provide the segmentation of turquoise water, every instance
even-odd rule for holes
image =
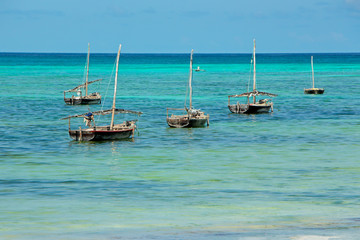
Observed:
[[[205,72],[194,73],[193,90],[193,105],[210,115],[210,127],[194,129],[169,129],[166,123],[166,107],[183,107],[188,78],[189,54],[122,54],[120,58],[117,107],[144,112],[138,122],[138,132],[134,140],[103,142],[99,143],[71,141],[68,135],[68,122],[59,118],[88,111],[88,106],[66,106],[63,101],[63,91],[74,87],[82,82],[87,54],[36,54],[0,53],[0,151],[0,239],[328,239],[333,236],[342,239],[356,239],[360,232],[360,123],[360,54],[314,54],[315,86],[326,88],[323,96],[303,95],[303,89],[311,87],[310,54],[257,54],[257,81],[259,90],[279,94],[274,100],[274,112],[270,114],[252,115],[232,115],[227,108],[227,95],[246,92],[249,79],[251,54],[194,54],[194,67],[200,66]],[[111,106],[113,86],[109,79],[114,75],[115,54],[92,54],[90,58],[90,80],[103,78],[102,82],[91,86],[89,91],[99,91],[106,96],[103,109]],[[119,121],[137,118],[131,115],[117,116]],[[73,120],[72,127],[84,126],[84,122]],[[98,122],[108,124],[109,118],[100,118]],[[102,106],[90,106],[91,110],[99,110]]]

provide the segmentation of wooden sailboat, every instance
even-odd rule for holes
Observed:
[[[90,44],[88,44],[87,64],[86,67],[86,79],[85,83],[78,86],[72,89],[64,91],[64,100],[66,104],[71,105],[75,105],[96,104],[100,104],[101,102],[101,95],[97,92],[93,92],[95,93],[88,94],[88,85],[92,83],[100,81],[101,79],[94,80],[89,82],[88,80],[89,74],[89,68],[90,48]],[[73,95],[70,97],[66,97],[66,93],[70,93],[68,92],[77,92],[77,96]],[[85,88],[85,94],[83,97],[82,93],[82,89]]]
[[[69,119],[69,134],[72,139],[79,141],[93,141],[112,140],[116,140],[128,138],[131,136],[134,136],[134,132],[136,128],[135,120],[130,121],[126,121],[120,124],[114,124],[114,115],[120,113],[130,113],[140,115],[143,113],[134,111],[122,109],[117,109],[115,104],[116,104],[117,81],[118,75],[118,69],[119,59],[121,48],[121,43],[117,55],[114,93],[113,102],[112,108],[108,110],[103,110],[94,112],[90,112],[78,115],[70,116],[62,119]],[[111,113],[111,121],[110,125],[104,126],[96,126],[94,118],[95,115],[106,115]],[[71,118],[78,118],[83,117],[88,128],[82,129],[81,127],[77,130],[71,130],[70,123]]]
[[[322,88],[315,88],[314,83],[314,75],[313,60],[313,56],[311,56],[311,60],[312,74],[312,78],[313,86],[312,88],[304,89],[304,93],[307,94],[322,94],[324,93],[324,89]]]
[[[204,127],[206,123],[208,127],[209,125],[209,115],[204,115],[206,114],[198,109],[194,109],[192,105],[192,86],[193,70],[192,66],[193,62],[193,50],[191,51],[190,62],[189,87],[189,108],[187,108],[185,100],[185,107],[183,108],[167,108],[167,119],[166,117],[167,122],[170,127],[179,128],[183,128],[188,127],[186,128],[195,127]],[[180,115],[173,115],[169,116],[169,110],[176,110],[183,111],[184,114]]]
[[[275,97],[278,95],[274,94],[265,92],[261,92],[256,89],[256,57],[255,53],[256,45],[255,40],[254,38],[253,59],[253,91],[244,93],[237,95],[232,95],[228,96],[228,106],[229,110],[233,113],[242,114],[268,113],[270,110],[273,111],[273,103],[271,99],[263,99],[256,101],[256,97],[259,96],[264,96]],[[247,97],[247,103],[241,105],[238,101],[236,104],[230,104],[230,98],[234,98],[236,97]],[[251,104],[250,100],[251,96],[253,98]]]

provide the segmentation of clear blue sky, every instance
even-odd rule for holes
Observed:
[[[360,52],[360,0],[216,0],[79,0],[0,0],[0,52],[86,52],[88,41],[91,45],[91,52],[115,53],[119,43],[123,44],[122,52],[133,53],[189,53],[192,48],[198,53],[249,53],[252,49],[252,39],[257,38],[257,52],[271,53],[276,52]]]

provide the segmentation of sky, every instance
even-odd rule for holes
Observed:
[[[193,48],[196,53],[248,53],[252,51],[253,38],[256,38],[257,52],[268,53],[305,53],[360,52],[360,0],[170,0],[7,0],[0,0],[0,52],[41,52],[78,53],[87,52],[87,43],[91,42],[91,53],[113,53],[117,51],[118,45],[122,43],[122,52],[129,53],[189,53]]]

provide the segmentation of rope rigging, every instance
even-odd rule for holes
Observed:
[[[102,112],[105,105],[107,97],[107,92],[108,94],[109,87],[114,75],[116,64],[116,58],[113,65],[113,68],[108,82],[106,90],[103,101],[102,102],[101,106],[101,110]],[[98,122],[100,119],[100,114],[97,119]]]

